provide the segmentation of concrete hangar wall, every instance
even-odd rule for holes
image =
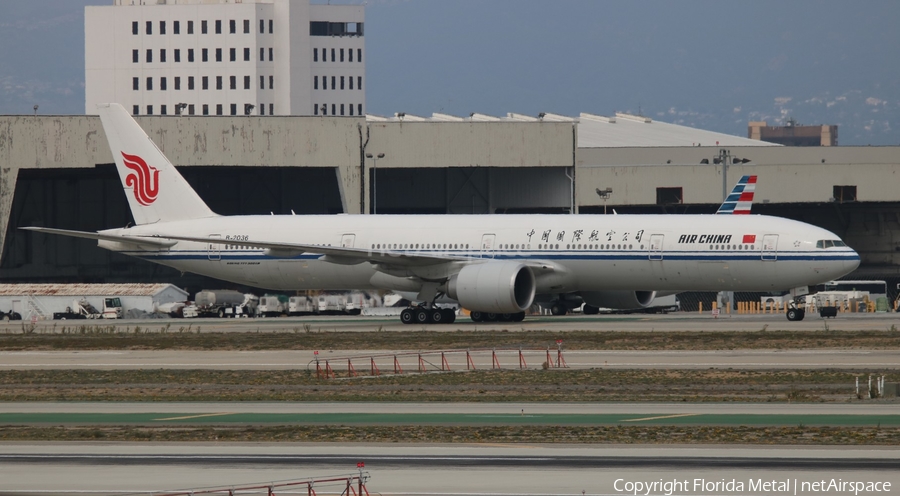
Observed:
[[[573,122],[406,122],[398,120],[368,122],[362,117],[229,117],[143,116],[136,119],[214,211],[224,214],[255,213],[369,213],[376,198],[379,213],[476,213],[520,211],[568,211],[573,185],[569,178],[574,163],[575,131]],[[43,235],[19,230],[20,226],[36,225],[79,230],[95,230],[124,226],[132,220],[98,116],[0,116],[0,281],[9,282],[171,282],[193,290],[225,284],[97,249],[93,241]],[[385,154],[378,160],[364,158],[366,153]],[[370,194],[376,181],[378,195]]]

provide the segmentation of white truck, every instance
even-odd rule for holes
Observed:
[[[74,300],[71,305],[63,312],[53,312],[53,320],[82,319],[119,319],[123,318],[123,309],[120,297],[105,297],[103,300],[103,306],[102,311],[96,308],[83,298],[80,300]]]
[[[264,316],[269,317],[280,316],[286,313],[288,313],[289,301],[288,297],[284,295],[274,295],[266,294],[259,299],[258,314]]]
[[[207,317],[232,318],[257,316],[258,299],[253,295],[248,295],[232,290],[204,290],[197,293],[193,303],[182,308],[183,318]]]

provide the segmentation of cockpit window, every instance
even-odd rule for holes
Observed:
[[[821,249],[825,249],[833,247],[845,247],[847,246],[843,241],[839,240],[818,240],[816,244],[816,248]]]

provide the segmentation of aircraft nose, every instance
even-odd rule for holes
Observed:
[[[861,262],[859,254],[855,250],[851,250],[852,256],[847,259],[844,263],[847,273],[851,272],[857,269]]]

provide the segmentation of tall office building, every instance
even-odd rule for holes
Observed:
[[[87,6],[85,12],[85,72],[86,114],[96,114],[96,103],[119,102],[136,115],[365,115],[365,84],[364,7],[360,5],[310,5],[308,0],[114,0],[112,6]]]

